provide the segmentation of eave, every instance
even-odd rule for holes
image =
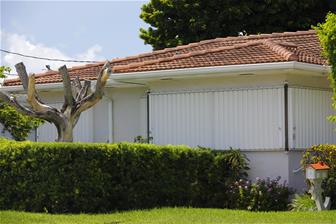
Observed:
[[[326,66],[292,61],[290,62],[264,63],[254,64],[233,65],[210,67],[204,67],[181,69],[168,70],[152,71],[144,72],[122,73],[113,73],[110,80],[119,81],[144,81],[157,80],[171,78],[191,78],[214,77],[222,76],[239,75],[252,73],[256,74],[274,71],[280,72],[278,71],[299,71],[308,72],[314,74],[318,76],[324,76],[328,74],[331,70],[331,66]]]
[[[110,78],[107,83],[107,87],[121,88],[138,86],[137,83],[141,84],[145,84],[150,81],[154,80],[171,79],[205,78],[210,77],[221,77],[248,74],[256,74],[286,71],[287,72],[301,72],[316,76],[327,76],[331,70],[331,66],[326,66],[292,61],[290,62],[264,63],[254,64],[233,65],[210,67],[204,67],[168,70],[150,71],[143,72],[121,73],[112,73]],[[63,88],[63,83],[36,84],[36,89],[41,90],[58,91]],[[22,86],[2,86],[0,90],[7,92],[19,92],[23,90]]]

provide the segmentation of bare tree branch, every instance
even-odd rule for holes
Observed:
[[[104,93],[104,88],[109,77],[111,73],[111,68],[109,62],[107,61],[99,72],[96,84],[95,91],[88,96],[83,99],[77,104],[75,113],[74,114],[75,118],[79,114],[93,106],[103,97]]]
[[[59,72],[62,76],[63,81],[64,93],[64,99],[65,97],[64,105],[66,105],[72,107],[73,107],[74,103],[74,98],[72,94],[71,82],[69,74],[67,69],[65,65],[59,68]]]
[[[55,111],[50,111],[47,113],[42,113],[34,111],[18,102],[16,98],[13,96],[12,96],[0,91],[0,100],[12,106],[18,111],[29,116],[31,116],[36,118],[40,118],[45,120],[49,122],[53,122],[61,120],[57,118],[52,116],[52,115],[54,112]],[[51,110],[57,110],[55,109],[51,108],[53,109]]]
[[[103,90],[110,75],[112,71],[110,65],[110,64],[107,60],[104,65],[100,71],[98,76],[97,79],[94,95],[97,97],[102,97],[104,94]]]
[[[81,82],[80,81],[79,76],[75,76],[77,77],[72,81],[72,87],[73,95],[75,99],[76,102],[78,100],[76,100],[82,88]]]
[[[41,103],[36,97],[35,80],[35,74],[31,74],[28,79],[27,99],[27,101],[31,106],[35,112],[44,113],[46,113],[54,108],[51,107]]]
[[[0,100],[12,106],[18,110],[18,111],[27,115],[36,117],[34,112],[28,108],[22,105],[18,102],[14,96],[11,96],[3,92],[0,92]]]
[[[77,102],[81,101],[85,96],[87,96],[89,90],[91,86],[91,82],[87,80],[84,81],[84,85],[81,89],[76,99]]]
[[[22,85],[25,91],[27,91],[28,87],[28,75],[26,71],[25,64],[24,66],[23,62],[21,62],[17,64],[16,63],[15,67],[18,74],[22,83]]]

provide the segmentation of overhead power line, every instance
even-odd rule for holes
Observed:
[[[64,62],[70,62],[87,63],[98,63],[102,61],[95,61],[79,60],[64,59],[50,58],[44,57],[40,57],[36,56],[23,54],[6,50],[2,49],[0,49],[0,51],[5,53],[10,54],[17,55],[22,57],[31,58],[39,60],[57,61]]]

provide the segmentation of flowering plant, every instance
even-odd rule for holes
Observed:
[[[252,211],[270,211],[287,210],[289,202],[289,197],[293,192],[287,185],[285,180],[283,184],[279,183],[280,179],[280,176],[272,180],[269,177],[265,180],[258,178],[257,177],[254,183],[248,180],[241,179],[233,184],[230,188],[229,192],[232,196],[232,207],[234,208],[251,210]]]

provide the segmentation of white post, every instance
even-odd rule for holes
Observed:
[[[315,201],[318,211],[327,210],[329,210],[331,204],[330,197],[326,197],[324,203],[322,196],[323,190],[321,186],[323,179],[319,179],[321,178],[317,179],[309,179],[310,185],[309,193],[312,195],[311,199]]]

